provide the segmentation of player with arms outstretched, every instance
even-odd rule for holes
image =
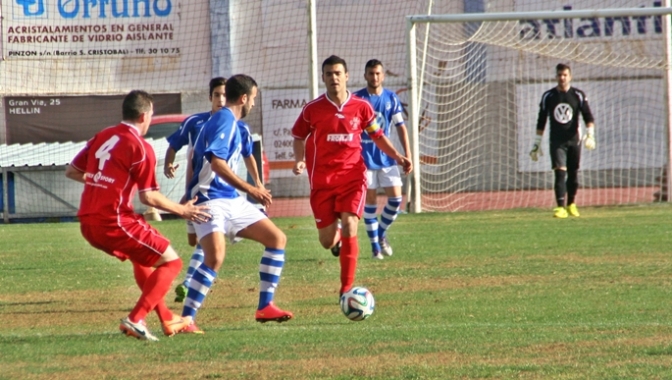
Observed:
[[[550,119],[550,152],[552,167],[555,174],[555,193],[557,206],[553,211],[553,216],[557,218],[567,218],[568,214],[576,217],[581,216],[575,203],[575,198],[579,187],[578,174],[581,152],[581,138],[579,128],[579,113],[583,117],[586,127],[585,147],[589,150],[595,149],[596,145],[594,134],[594,119],[585,93],[579,89],[571,86],[571,70],[568,65],[560,63],[556,67],[556,74],[557,86],[545,92],[540,102],[535,141],[530,154],[533,161],[537,161],[542,152],[540,145],[547,119]]]
[[[367,101],[351,94],[347,89],[348,72],[345,60],[332,55],[322,63],[322,79],[326,86],[326,93],[305,105],[291,130],[294,138],[293,148],[295,161],[293,171],[297,176],[307,170],[310,187],[310,203],[318,230],[320,244],[338,255],[341,268],[340,278],[341,282],[340,294],[349,290],[354,283],[358,253],[357,224],[363,213],[367,185],[366,168],[361,152],[361,133],[366,131],[378,147],[404,167],[404,173],[412,171],[412,163],[397,151],[377,123],[374,110]],[[339,229],[339,219],[343,225]]]
[[[191,323],[185,332],[201,331],[193,321],[216,277],[225,257],[226,237],[233,241],[240,238],[252,239],[265,246],[259,267],[260,283],[259,304],[254,318],[259,322],[275,321],[282,322],[292,319],[293,313],[278,308],[273,301],[284,264],[286,236],[265,214],[239,194],[237,190],[245,192],[264,206],[271,205],[271,194],[266,188],[251,185],[236,175],[232,168],[236,167],[240,156],[246,154],[240,131],[237,121],[248,115],[254,105],[258,87],[253,78],[240,73],[228,79],[225,86],[226,105],[206,122],[196,140],[192,162],[194,172],[188,188],[190,197],[197,197],[197,204],[206,206],[213,217],[208,222],[194,225],[195,231],[204,252],[204,260],[194,273],[188,289],[182,316]]]
[[[367,133],[362,133],[362,153],[367,169],[367,182],[366,203],[363,216],[368,236],[372,246],[372,257],[376,259],[383,259],[383,255],[391,256],[393,252],[386,235],[387,231],[396,219],[402,202],[402,181],[400,172],[395,160],[386,154],[377,147]],[[372,59],[366,63],[364,77],[367,83],[366,87],[353,94],[367,100],[373,107],[376,114],[377,122],[386,136],[390,136],[392,124],[394,125],[405,153],[405,157],[410,160],[410,149],[407,131],[403,118],[403,106],[395,93],[382,87],[385,77],[383,63],[376,59]],[[382,211],[379,222],[377,215],[377,189],[383,187],[388,200]]]
[[[199,222],[207,220],[210,216],[203,208],[194,206],[194,200],[181,204],[175,203],[160,193],[155,173],[156,159],[153,149],[143,138],[149,129],[153,112],[152,96],[145,92],[136,90],[129,93],[123,100],[123,120],[119,125],[105,129],[95,135],[75,157],[66,169],[66,177],[85,184],[78,213],[82,235],[94,247],[123,261],[128,259],[132,262],[136,282],[142,291],[142,295],[129,315],[121,320],[120,329],[124,334],[140,339],[154,341],[158,340],[145,326],[145,317],[151,311],[156,309],[165,335],[171,336],[188,326],[188,321],[172,313],[165,305],[164,298],[183,266],[180,258],[171,246],[170,242],[133,210],[132,203],[136,189],[143,204],[176,214],[188,220]]]

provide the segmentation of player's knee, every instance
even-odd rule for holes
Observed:
[[[337,241],[335,241],[336,239],[332,237],[322,237],[322,235],[319,239],[320,243],[321,244],[323,248],[328,249],[335,245]]]
[[[218,272],[224,262],[225,256],[225,251],[212,252],[210,253],[204,250],[204,259],[203,263],[210,268],[216,272]]]
[[[333,234],[325,233],[321,233],[319,236],[319,241],[323,248],[328,249],[329,249],[336,245],[341,238],[341,234],[337,232]]]
[[[274,246],[279,249],[283,249],[286,247],[287,239],[286,235],[280,230],[278,228],[276,234],[275,232],[273,238],[275,242]]]
[[[554,171],[555,177],[556,179],[561,178],[565,178],[567,171],[563,169],[557,169]]]

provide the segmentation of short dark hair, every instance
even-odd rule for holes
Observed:
[[[556,65],[556,74],[561,71],[565,71],[566,70],[570,72],[571,74],[571,69],[569,65],[562,63],[560,63]]]
[[[142,90],[134,90],[125,96],[122,106],[123,120],[130,121],[136,121],[140,116],[142,114],[150,111],[152,107],[153,99],[152,95]]]
[[[223,77],[216,77],[212,79],[211,79],[209,83],[209,94],[211,97],[214,91],[217,87],[225,85],[227,80]]]
[[[365,71],[370,68],[375,68],[373,67],[379,66],[383,67],[383,65],[381,61],[377,59],[372,59],[368,61],[367,62],[365,66]]]
[[[228,79],[225,84],[226,100],[232,102],[237,101],[241,96],[246,95],[252,95],[252,88],[258,87],[257,82],[253,78],[248,75],[244,74],[236,74]]]
[[[347,64],[345,60],[335,55],[331,55],[331,56],[324,60],[323,64],[322,65],[322,71],[324,74],[324,67],[327,66],[332,66],[338,64],[344,65],[343,66],[346,74],[348,71]]]

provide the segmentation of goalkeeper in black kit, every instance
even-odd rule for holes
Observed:
[[[536,162],[542,154],[541,141],[546,123],[546,118],[550,118],[550,157],[555,176],[555,182],[554,187],[557,205],[553,210],[553,216],[557,218],[566,218],[571,215],[576,217],[580,216],[575,200],[579,185],[578,174],[581,152],[581,135],[579,131],[579,112],[582,116],[586,127],[586,134],[584,142],[586,149],[591,150],[595,149],[596,145],[594,134],[594,120],[585,92],[570,86],[571,80],[571,70],[569,66],[561,63],[556,66],[556,72],[557,86],[545,92],[542,97],[537,121],[535,142],[530,153],[531,159]]]

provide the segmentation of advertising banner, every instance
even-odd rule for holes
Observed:
[[[64,142],[71,141],[75,142],[86,141],[103,128],[114,125],[122,120],[121,107],[125,95],[88,96],[17,96],[5,97],[3,103],[8,127],[7,132],[7,144]],[[154,100],[154,115],[181,114],[181,94],[153,94]]]
[[[80,57],[101,58],[169,56],[180,56],[182,47],[178,38],[180,22],[179,11],[180,5],[179,0],[112,0],[100,1],[78,0],[9,0],[1,2],[3,19],[2,36],[3,55],[5,59],[27,59]]]
[[[304,105],[310,101],[309,97],[309,93],[307,89],[282,89],[278,90],[266,90],[264,93],[264,100],[262,107],[264,122],[263,134],[264,148],[271,167],[273,175],[279,177],[286,177],[293,176],[290,170],[294,164],[293,145],[294,138],[292,137],[291,130]]]

